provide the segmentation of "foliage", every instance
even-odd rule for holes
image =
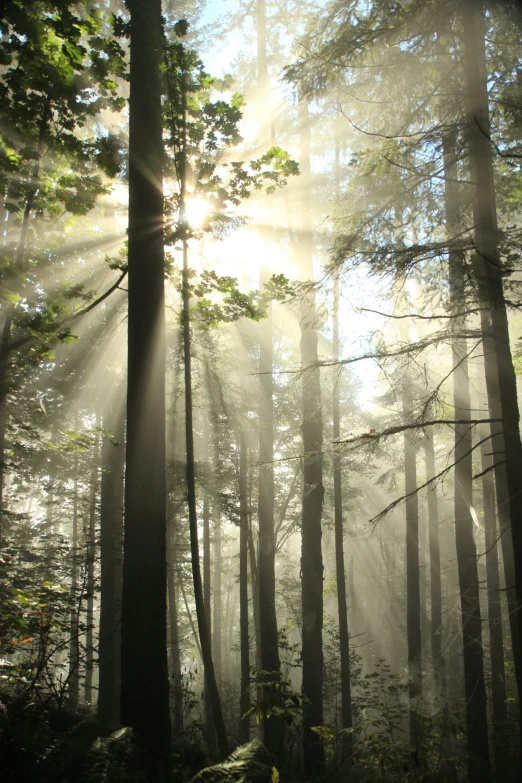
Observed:
[[[224,156],[229,148],[237,146],[241,140],[238,124],[242,117],[243,97],[237,93],[230,94],[232,85],[230,77],[220,80],[210,77],[196,53],[177,40],[166,45],[165,73],[167,96],[165,104],[166,148],[169,152],[167,172],[178,182],[178,187],[170,198],[166,198],[166,214],[179,216],[168,238],[174,244],[180,239],[199,237],[207,230],[221,234],[239,221],[230,210],[260,190],[270,193],[286,184],[289,176],[299,174],[298,164],[281,147],[273,146],[258,158],[248,162],[230,161]],[[181,195],[185,198],[203,199],[207,207],[207,215],[199,228],[192,226],[181,213]],[[177,34],[185,33],[183,28]]]
[[[0,256],[0,289],[3,301],[11,305],[14,335],[9,351],[38,337],[43,344],[38,353],[39,359],[53,357],[46,345],[57,338],[67,341],[75,338],[67,330],[61,332],[54,327],[69,310],[67,301],[87,296],[79,285],[66,286],[60,279],[60,251],[67,226],[64,216],[84,216],[93,209],[98,197],[109,192],[101,172],[111,176],[118,172],[118,143],[97,119],[103,110],[119,111],[125,105],[117,84],[127,74],[124,53],[96,5],[78,7],[78,3],[50,0],[43,5],[17,0],[2,10],[0,60],[3,65],[0,81],[2,120],[0,127],[0,197],[8,219]],[[43,274],[55,279],[56,289],[40,283]]]
[[[220,276],[213,270],[206,270],[199,273],[194,270],[189,270],[189,291],[193,301],[190,307],[191,324],[202,330],[215,328],[221,323],[231,323],[245,316],[254,322],[266,318],[268,305],[272,301],[283,301],[295,297],[295,288],[283,274],[274,274],[263,287],[262,291],[256,290],[245,293],[240,290],[237,278],[229,276]],[[181,274],[174,268],[174,258],[169,254],[166,259],[171,263],[172,272],[171,276],[177,287],[181,290]]]
[[[274,768],[267,761],[267,752],[263,745],[256,739],[235,749],[224,762],[204,769],[191,779],[191,783],[245,783],[249,781],[262,781],[268,783],[275,783]]]
[[[57,780],[67,780],[73,783],[121,783],[130,779],[126,772],[130,756],[130,729],[122,728],[108,735],[89,712],[73,712],[57,706],[44,694],[29,694],[3,684],[0,688],[0,765],[3,771],[3,780],[7,783],[21,783],[33,779],[43,783],[53,783]],[[133,775],[132,780],[139,781],[142,777]]]

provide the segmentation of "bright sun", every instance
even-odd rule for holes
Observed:
[[[189,225],[195,228],[201,227],[209,213],[209,205],[207,201],[197,197],[187,199],[186,204],[186,214]]]

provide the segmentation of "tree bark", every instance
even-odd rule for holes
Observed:
[[[186,458],[187,497],[189,516],[190,544],[194,593],[200,643],[205,675],[205,684],[209,694],[214,725],[220,754],[223,759],[228,755],[228,742],[217,683],[216,671],[214,665],[209,627],[206,616],[200,563],[197,516],[193,413],[192,370],[190,315],[190,280],[188,262],[188,241],[186,235],[189,227],[186,215],[187,157],[187,93],[186,76],[184,73],[184,82],[182,94],[182,106],[183,128],[180,175],[180,224],[183,234],[182,307],[184,362]],[[216,571],[219,565],[215,559]]]
[[[166,626],[166,493],[165,470],[165,352],[163,198],[162,176],[163,152],[160,70],[162,54],[161,0],[129,0],[131,19],[129,133],[128,324],[127,438],[126,457],[124,552],[122,605],[121,722],[133,728],[144,755],[143,762],[150,780],[169,778],[170,726]]]
[[[217,682],[220,683],[223,675],[222,668],[222,640],[223,612],[222,589],[222,563],[221,520],[221,507],[218,499],[216,499],[213,506],[214,524],[213,547],[213,621],[212,648],[215,673]]]
[[[212,632],[211,619],[212,615],[211,596],[211,550],[210,527],[210,503],[208,486],[203,491],[203,586],[205,614],[208,626],[208,632],[212,644]],[[205,716],[206,728],[209,746],[215,747],[215,731],[213,723],[209,690],[205,687]],[[202,460],[209,475],[210,473],[208,458],[208,423],[205,417],[203,424],[202,447]]]
[[[79,666],[80,662],[79,637],[79,617],[81,609],[81,600],[78,589],[78,471],[78,453],[75,452],[74,459],[72,525],[72,543],[71,554],[72,558],[71,579],[71,592],[72,602],[70,614],[70,621],[69,666],[68,678],[69,682],[69,695],[68,699],[71,710],[77,710],[79,698]],[[75,426],[76,432],[78,427],[78,419],[76,415]]]
[[[464,60],[468,99],[467,136],[472,180],[474,184],[474,222],[475,266],[485,310],[482,319],[485,336],[484,347],[486,370],[486,381],[490,411],[499,410],[502,421],[502,445],[498,436],[491,439],[496,462],[505,460],[505,473],[513,552],[516,599],[516,626],[511,628],[516,642],[513,647],[520,710],[522,710],[522,678],[521,674],[522,626],[520,611],[522,604],[522,504],[520,500],[522,481],[522,450],[516,378],[511,352],[507,312],[503,286],[503,277],[506,273],[500,257],[491,143],[490,134],[485,38],[486,30],[483,1],[477,0],[473,3],[462,2],[462,17],[464,33]],[[522,752],[522,718],[519,722],[519,752]],[[497,483],[497,496],[502,487],[502,472]],[[506,572],[507,587],[511,586]]]
[[[481,425],[478,430],[481,454],[482,489],[486,558],[488,618],[491,672],[491,697],[493,742],[496,781],[508,780],[510,767],[510,750],[507,744],[508,728],[507,700],[505,674],[500,581],[497,543],[498,539],[496,518],[494,476],[492,471],[493,463],[487,425]]]
[[[266,747],[277,758],[280,752],[282,728],[280,718],[269,711],[278,704],[279,692],[276,686],[281,677],[278,641],[278,632],[275,597],[275,554],[274,477],[273,454],[274,449],[273,364],[273,337],[272,306],[271,302],[268,306],[267,317],[260,326],[259,365],[260,398],[259,407],[259,474],[257,588],[259,616],[260,668],[268,673],[261,678],[264,682],[261,692],[263,705],[263,734]],[[261,131],[265,137],[268,113],[268,90],[269,86],[267,54],[266,0],[256,0],[257,57],[259,98],[264,110]],[[260,274],[260,284],[265,284],[270,276],[270,268],[264,265]]]
[[[472,430],[470,424],[455,424],[455,488],[454,499],[456,550],[457,555],[462,624],[468,755],[468,771],[470,780],[485,783],[491,779],[488,740],[487,710],[481,630],[481,618],[476,547],[473,534],[474,524],[471,512],[472,500]],[[453,322],[452,353],[455,419],[463,421],[470,418],[471,408],[466,339],[458,334],[465,328],[465,318],[455,316]],[[456,164],[456,136],[450,132],[443,136],[443,148],[445,183],[445,213],[447,234],[450,241],[457,226],[459,211],[459,197],[456,186],[457,175]],[[450,248],[448,262],[449,304],[452,314],[463,311],[465,304],[465,272],[463,252]]]
[[[325,768],[324,747],[311,728],[323,724],[323,656],[322,639],[323,617],[323,566],[321,542],[322,535],[321,520],[324,495],[322,450],[323,434],[320,379],[316,325],[315,295],[312,288],[304,294],[300,305],[299,320],[301,333],[300,346],[301,355],[303,423],[302,427],[303,449],[302,547],[301,552],[302,612],[302,652],[303,728],[305,774],[315,779],[323,779]],[[304,100],[299,101],[301,157],[300,164],[303,186],[301,254],[302,274],[305,280],[313,281],[313,250],[311,230],[310,187],[310,128],[308,106]]]
[[[352,728],[352,712],[348,615],[344,554],[344,547],[342,480],[341,458],[339,448],[335,446],[335,442],[340,440],[340,418],[339,377],[334,379],[334,386],[332,398],[333,437],[334,443],[333,466],[334,498],[335,544],[336,578],[339,627],[341,696],[341,721],[343,730]],[[338,273],[334,280],[333,325],[333,362],[339,362],[339,291],[340,283]],[[343,744],[346,755],[351,765],[352,745],[352,736],[348,734]]]
[[[176,565],[174,555],[174,548],[172,540],[172,532],[168,530],[167,543],[167,581],[170,636],[170,653],[173,701],[172,726],[174,737],[183,731],[183,701],[181,655],[179,636],[179,630],[176,583]]]
[[[208,623],[206,618],[199,555],[196,496],[193,424],[193,412],[191,366],[191,352],[189,302],[190,290],[187,240],[183,241],[183,331],[184,353],[185,395],[186,430],[187,482],[191,555],[194,591],[199,635],[205,673],[205,682],[209,695],[220,754],[224,759],[228,754],[228,743],[214,667]]]
[[[100,599],[98,720],[112,728],[119,725],[120,712],[121,662],[121,611],[123,524],[123,505],[125,458],[125,421],[124,390],[121,385],[116,385],[107,403],[103,418],[103,429],[111,433],[114,440],[104,437],[102,445],[102,458],[100,504]]]
[[[427,494],[428,514],[428,529],[430,568],[431,625],[430,629],[431,649],[435,682],[438,696],[445,700],[445,664],[442,649],[442,636],[443,632],[442,617],[442,600],[440,554],[438,504],[436,484],[432,483],[428,488]],[[436,475],[433,433],[426,431],[424,442],[425,449],[426,479],[430,480]]]
[[[249,524],[247,474],[247,440],[245,432],[241,432],[239,454],[239,486],[240,508],[240,620],[240,665],[241,673],[240,696],[240,715],[239,732],[240,742],[244,743],[249,741],[249,718],[243,717],[250,708],[250,664],[249,631],[248,590],[248,542]]]
[[[260,339],[259,376],[260,380],[259,431],[259,487],[258,510],[258,547],[257,570],[259,609],[261,669],[268,674],[263,676],[263,721],[264,741],[270,752],[277,757],[280,749],[281,721],[277,716],[270,716],[270,710],[278,702],[278,689],[269,683],[276,683],[280,678],[280,666],[275,596],[275,546],[274,513],[273,418],[273,374],[272,321],[270,308]],[[265,283],[268,276],[267,272],[264,276]]]
[[[260,633],[259,610],[259,591],[257,573],[257,566],[256,549],[254,540],[252,520],[253,519],[249,518],[248,543],[248,547],[252,592],[252,600],[255,631],[256,647],[256,670],[258,671],[262,668],[261,663],[261,644]],[[261,702],[260,694],[259,694],[258,702]],[[250,492],[250,499],[252,496],[252,492]],[[251,501],[248,506],[251,507]]]
[[[85,703],[92,705],[93,701],[94,649],[94,614],[95,580],[96,542],[96,520],[99,464],[99,437],[97,434],[94,452],[94,465],[90,482],[90,492],[88,512],[88,523],[85,536],[86,546],[86,624],[85,647],[85,670],[84,693]]]
[[[422,655],[421,632],[420,578],[419,563],[419,520],[416,459],[416,436],[405,431],[404,440],[405,491],[406,496],[406,565],[407,601],[407,639],[409,684],[408,685],[410,724],[410,742],[415,753],[419,753],[422,737],[422,730],[420,714],[420,701],[422,697]],[[407,369],[401,381],[403,417],[405,423],[412,421],[414,403],[413,382]]]

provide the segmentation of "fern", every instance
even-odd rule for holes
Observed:
[[[268,752],[262,743],[256,739],[246,744],[238,747],[229,755],[225,761],[202,770],[197,775],[191,779],[190,783],[248,783],[252,781],[257,781],[269,783],[272,779],[272,767],[268,762]]]
[[[98,737],[93,744],[90,752],[93,762],[85,783],[124,783],[126,774],[126,761],[130,752],[130,745],[132,730],[128,727],[117,730],[108,737]]]

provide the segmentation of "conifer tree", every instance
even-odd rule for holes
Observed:
[[[166,538],[164,278],[163,215],[163,132],[160,72],[163,48],[160,1],[129,0],[131,50],[130,63],[128,300],[128,355],[124,549],[121,634],[121,721],[134,729],[151,780],[168,779],[170,732],[166,626]]]

